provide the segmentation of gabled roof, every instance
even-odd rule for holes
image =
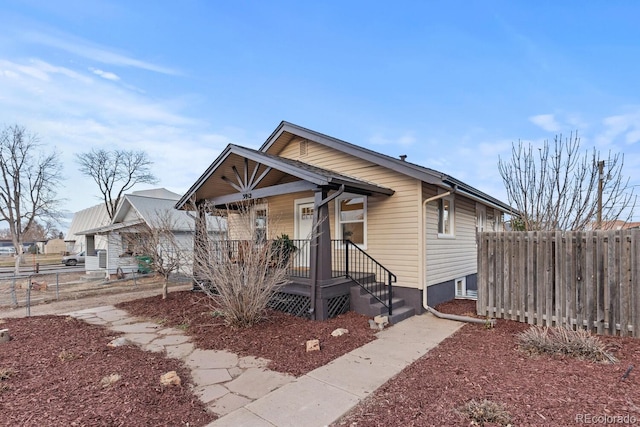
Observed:
[[[297,136],[357,157],[378,165],[385,167],[427,183],[458,191],[471,198],[493,206],[506,212],[513,211],[510,206],[491,196],[444,173],[426,167],[370,150],[288,122],[282,121],[276,129],[267,139],[260,148],[260,151],[276,155],[290,142]]]
[[[104,203],[102,203],[97,205],[84,209],[75,213],[68,231],[65,240],[76,240],[76,236],[83,235],[82,231],[89,229],[97,228],[109,224],[111,221],[109,217]]]
[[[193,196],[200,198],[216,198],[215,190],[203,191],[203,186],[222,165],[226,160],[235,155],[272,168],[318,186],[338,187],[344,184],[346,191],[357,192],[357,191],[389,195],[393,194],[393,190],[373,183],[298,161],[278,156],[280,152],[292,141],[297,138],[305,139],[351,155],[433,185],[462,194],[471,199],[507,212],[514,211],[511,207],[497,199],[444,173],[403,160],[391,157],[288,122],[283,121],[257,151],[231,144],[226,148],[176,204],[176,208],[182,209]]]
[[[87,235],[106,234],[110,232],[133,227],[145,223],[152,227],[157,222],[160,216],[168,213],[174,232],[189,232],[195,229],[195,221],[190,212],[176,210],[174,206],[180,195],[169,191],[163,188],[150,190],[139,191],[129,194],[125,194],[112,220],[105,225],[87,228],[75,233],[79,235]],[[224,220],[217,221],[216,218],[208,218],[208,226],[210,231],[218,231],[224,229],[225,225]],[[132,210],[135,214],[133,220],[129,214]]]
[[[82,231],[76,234],[83,235],[89,235],[106,234],[110,232],[133,227],[145,223],[142,219],[124,222],[114,223],[104,226]]]
[[[202,186],[218,169],[225,161],[234,155],[276,170],[318,186],[338,188],[343,185],[347,191],[374,194],[392,195],[394,190],[357,178],[318,167],[302,162],[239,146],[230,143],[205,172],[183,196],[175,206],[179,209],[183,208]]]

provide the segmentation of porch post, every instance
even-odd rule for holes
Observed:
[[[324,320],[328,318],[327,308],[323,302],[321,293],[318,286],[330,280],[332,275],[331,248],[331,239],[328,202],[327,199],[328,189],[324,188],[319,188],[315,190],[314,205],[314,223],[311,250],[311,266],[310,264],[311,281],[312,317],[315,320]]]
[[[199,291],[200,289],[197,282],[201,280],[199,276],[199,263],[205,261],[197,259],[199,253],[200,254],[206,253],[203,249],[202,245],[206,244],[207,233],[206,212],[204,208],[204,201],[196,201],[195,205],[196,211],[195,226],[193,244],[193,251],[194,257],[192,266],[193,282],[192,291]]]

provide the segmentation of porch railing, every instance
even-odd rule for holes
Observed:
[[[388,309],[389,315],[392,315],[393,284],[398,280],[395,274],[394,274],[350,240],[332,240],[332,244],[333,252],[332,256],[334,264],[334,272],[351,279],[384,306]]]
[[[346,277],[352,280],[384,306],[388,309],[389,315],[392,315],[392,285],[398,280],[394,274],[350,240],[331,240],[332,252],[332,278]],[[311,249],[312,241],[307,239],[291,239],[297,249],[290,258],[287,265],[287,276],[300,278],[310,278]],[[215,243],[214,258],[216,262],[240,260],[242,256],[243,246],[248,241],[238,240],[226,240]]]

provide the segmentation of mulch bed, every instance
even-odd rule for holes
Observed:
[[[204,349],[227,350],[242,356],[255,356],[271,360],[268,369],[297,376],[302,375],[325,364],[375,339],[375,331],[369,327],[368,318],[353,312],[349,312],[323,322],[317,322],[290,315],[277,311],[269,311],[267,320],[250,328],[230,328],[224,325],[222,317],[214,317],[215,308],[211,300],[201,293],[186,291],[170,293],[168,299],[163,301],[160,296],[120,303],[117,306],[133,315],[160,322],[164,325],[184,329],[198,348]],[[306,341],[319,338],[321,351],[306,352]],[[331,336],[331,332],[338,328],[346,328],[350,333],[337,337]]]
[[[72,318],[53,316],[41,316],[28,318],[7,319],[0,325],[0,329],[8,328],[13,340],[0,344],[0,425],[9,426],[186,426],[202,426],[215,419],[204,407],[185,384],[191,377],[180,361],[165,358],[162,354],[145,352],[133,346],[111,348],[106,345],[118,335],[107,330]],[[184,382],[181,387],[162,387],[159,376],[174,369]],[[101,380],[112,374],[119,374],[121,379],[104,387]]]
[[[529,325],[499,319],[494,329],[488,329],[480,324],[468,324],[387,383],[334,425],[355,427],[401,425],[406,426],[470,426],[470,420],[458,414],[456,409],[472,399],[479,400],[485,399],[502,404],[510,415],[512,426],[562,426],[582,424],[621,424],[640,423],[640,339],[613,337],[600,337],[611,352],[620,360],[617,364],[594,363],[567,357],[528,356],[517,349],[516,335],[527,329]],[[475,301],[455,301],[435,307],[440,311],[455,314],[475,313]],[[627,379],[621,380],[630,365],[635,365]]]
[[[487,329],[481,324],[468,324],[387,383],[335,425],[340,426],[469,426],[470,422],[455,411],[471,399],[487,399],[502,404],[511,416],[513,426],[553,426],[576,425],[581,415],[583,423],[602,424],[618,416],[640,421],[640,339],[601,337],[620,362],[616,364],[598,364],[570,358],[541,356],[532,358],[517,350],[516,334],[527,329],[528,325],[499,319],[495,329]],[[204,426],[214,419],[189,389],[190,375],[181,362],[132,347],[109,348],[106,344],[119,334],[66,317],[42,316],[29,318],[0,320],[0,329],[9,328],[13,341],[0,344],[0,382],[0,425],[43,426],[187,426]],[[185,329],[199,348],[226,349],[241,355],[254,355],[272,360],[271,369],[301,375],[375,338],[365,317],[350,313],[326,322],[313,322],[276,312],[265,322],[253,328],[235,330],[224,327],[203,295],[189,292],[172,292],[168,301],[155,297],[119,304],[133,314],[155,320],[165,325]],[[456,301],[436,307],[439,311],[457,314],[474,314],[474,301]],[[160,374],[176,370],[183,381],[182,387],[164,387],[159,384]],[[319,338],[322,348],[320,352],[306,353],[305,341]],[[122,375],[121,379],[106,387],[101,384],[102,378],[114,373]],[[349,334],[333,338],[329,333],[339,327],[349,328]],[[620,379],[632,363],[634,367],[625,381]]]

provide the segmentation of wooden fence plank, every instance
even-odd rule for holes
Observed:
[[[616,231],[478,233],[478,314],[501,317],[539,325],[562,325],[615,335],[640,337],[640,230],[614,230]]]
[[[580,329],[584,327],[583,325],[585,320],[585,293],[583,276],[585,272],[584,268],[583,233],[579,232],[572,232],[572,243],[575,249],[574,254],[574,274],[573,278],[576,284],[576,296],[575,300],[576,308],[575,316],[576,322],[576,329]]]
[[[607,331],[609,335],[616,335],[616,319],[617,305],[616,303],[618,286],[617,273],[618,271],[616,259],[617,247],[617,241],[618,231],[613,236],[610,232],[607,241],[607,260],[605,268],[606,272],[605,301],[605,307],[608,330]]]
[[[593,231],[588,231],[585,235],[586,257],[585,274],[584,278],[588,310],[587,315],[587,328],[590,332],[593,331],[596,325],[597,317],[597,310],[596,306],[597,302],[597,275],[596,268],[597,258],[595,246],[595,237]]]
[[[527,285],[526,281],[527,265],[527,254],[526,237],[525,233],[517,233],[516,238],[518,249],[518,257],[516,261],[520,267],[518,273],[518,280],[520,288],[518,302],[518,308],[519,312],[518,317],[518,321],[525,323],[527,321],[525,313],[526,312],[527,298]]]
[[[534,316],[535,308],[534,304],[535,300],[535,271],[534,267],[535,265],[534,261],[536,255],[534,239],[534,232],[528,232],[526,244],[527,246],[527,256],[526,260],[527,264],[527,272],[526,276],[527,286],[527,305],[526,309],[527,317],[527,322],[532,325],[533,325],[535,321]]]
[[[630,272],[631,294],[630,301],[632,302],[631,311],[631,319],[633,336],[640,339],[640,230],[634,230],[631,234],[631,241],[632,255],[630,259]]]
[[[620,312],[619,316],[620,330],[620,336],[629,336],[629,324],[631,300],[630,264],[631,250],[631,238],[627,235],[621,236],[620,249],[620,281],[619,296]]]

